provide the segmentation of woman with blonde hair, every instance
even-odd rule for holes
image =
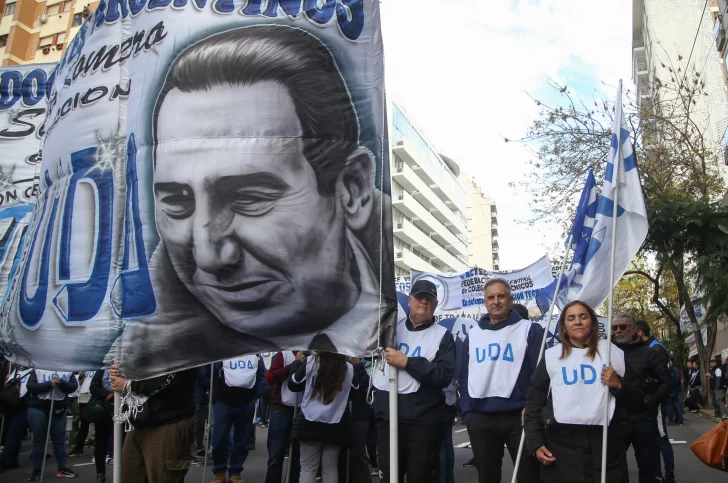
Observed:
[[[628,483],[628,476],[622,411],[644,404],[644,393],[626,383],[625,373],[631,370],[625,364],[623,351],[599,338],[599,325],[597,316],[593,309],[581,301],[573,301],[564,307],[559,318],[558,327],[561,344],[546,350],[536,370],[529,389],[524,424],[528,451],[541,463],[541,481],[545,483],[599,482],[601,478],[602,428],[604,413],[604,384],[610,387],[609,413],[610,417],[607,446],[607,481],[611,483]],[[611,351],[610,366],[606,366],[607,350]]]

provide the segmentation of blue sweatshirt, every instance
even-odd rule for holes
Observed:
[[[539,324],[532,324],[528,333],[526,355],[513,391],[509,398],[493,397],[478,399],[472,399],[468,393],[469,336],[465,339],[460,360],[459,376],[460,394],[460,405],[463,418],[467,423],[471,412],[488,413],[495,413],[521,411],[526,405],[529,385],[536,368],[544,329]],[[478,322],[479,327],[484,330],[500,330],[508,326],[513,325],[523,320],[515,310],[510,310],[509,319],[491,326],[489,314],[484,315]]]

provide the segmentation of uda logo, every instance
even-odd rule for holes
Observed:
[[[581,377],[582,383],[586,385],[590,385],[595,383],[597,379],[597,370],[592,366],[584,364],[581,364],[578,372],[576,367],[572,368],[572,377],[570,380],[569,378],[566,367],[562,365],[562,375],[565,385],[570,386],[579,382],[579,372]]]
[[[413,285],[416,280],[426,280],[431,282],[436,286],[437,292],[438,306],[443,304],[446,300],[448,296],[448,288],[446,283],[440,278],[434,275],[428,274],[420,277],[413,281],[412,280]]]

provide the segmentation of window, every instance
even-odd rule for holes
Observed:
[[[53,36],[48,36],[40,39],[39,46],[39,48],[50,47],[53,43]]]
[[[77,14],[75,14],[73,20],[73,26],[75,27],[80,26],[83,22],[83,18],[81,13]]]
[[[50,6],[46,8],[45,13],[48,16],[50,16],[59,14],[60,8],[60,4],[55,4],[57,5]]]
[[[63,8],[62,10],[63,12],[67,12],[70,11],[72,6],[73,6],[73,1],[67,1],[63,4]]]
[[[12,4],[7,4],[5,9],[4,16],[6,16],[13,15],[15,11],[16,5],[16,3],[10,3]]]
[[[8,38],[8,35],[1,35],[0,38],[0,48],[6,46]]]
[[[56,44],[63,44],[65,41],[66,37],[66,33],[64,32],[57,34]]]

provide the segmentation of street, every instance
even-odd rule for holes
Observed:
[[[701,483],[725,481],[726,475],[700,463],[691,451],[689,445],[697,438],[713,427],[713,423],[708,419],[697,414],[689,414],[685,415],[685,425],[680,427],[669,427],[669,436],[674,442],[675,467],[676,481],[683,483]],[[257,427],[256,451],[251,452],[243,472],[243,479],[248,483],[263,482],[265,478],[267,454],[266,445],[267,430]],[[24,441],[21,451],[21,468],[0,475],[0,481],[4,483],[17,483],[26,481],[31,472],[30,459],[30,441]],[[472,455],[469,449],[455,447],[455,481],[459,483],[477,482],[476,468],[466,468],[462,466]],[[86,448],[86,453],[83,457],[69,459],[69,466],[80,475],[75,481],[91,483],[95,481],[95,470],[91,458],[91,448]],[[203,479],[203,468],[201,463],[192,467],[185,481],[190,482],[208,482],[213,479],[209,461],[206,475]],[[453,441],[456,446],[468,442],[468,436],[464,426],[457,424],[453,429]],[[628,457],[629,464],[630,482],[638,482],[637,468],[632,449]],[[45,473],[45,481],[55,480],[56,466],[52,456],[47,462]],[[512,466],[511,461],[504,457],[503,481],[510,481]],[[112,466],[107,466],[108,481],[111,482]],[[378,481],[373,477],[372,482]]]

